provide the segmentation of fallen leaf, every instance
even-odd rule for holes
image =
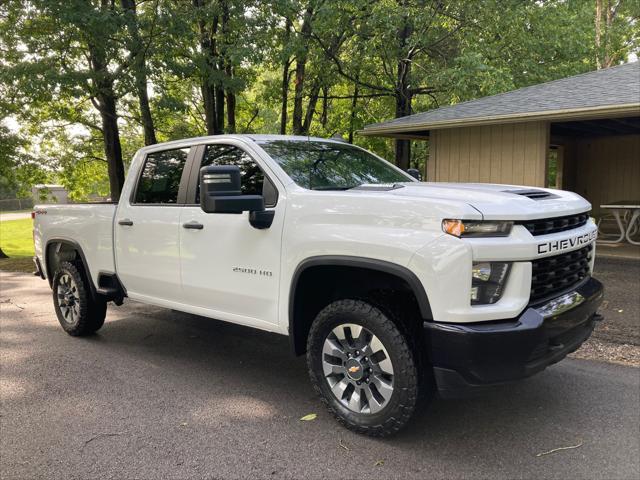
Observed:
[[[183,427],[184,427],[188,425],[186,422],[184,422],[179,425]]]
[[[306,415],[299,419],[302,421],[311,421],[316,419],[317,418],[317,414],[313,413]]]
[[[378,467],[376,466],[383,466],[384,464],[384,460],[377,460],[374,465],[374,466]]]
[[[539,457],[550,454],[560,451],[564,450],[573,449],[581,447],[583,444],[582,442],[580,443],[572,446],[562,447],[557,448],[544,452],[538,453],[535,457]]]

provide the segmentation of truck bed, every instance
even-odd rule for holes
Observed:
[[[46,245],[53,241],[62,240],[78,244],[85,255],[92,279],[96,284],[99,272],[115,272],[113,244],[113,224],[117,203],[107,203],[70,204],[60,205],[38,205],[34,207],[35,216],[34,223],[34,240],[36,256],[44,260],[46,266]]]

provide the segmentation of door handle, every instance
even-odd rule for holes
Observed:
[[[183,224],[183,228],[187,229],[191,229],[202,230],[204,227],[204,225],[195,221],[191,221]]]
[[[133,221],[127,218],[120,220],[118,222],[119,225],[126,226],[131,226],[133,225]]]

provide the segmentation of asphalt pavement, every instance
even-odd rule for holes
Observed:
[[[605,316],[605,321],[598,325],[594,336],[601,340],[609,342],[630,344],[640,346],[640,261],[636,259],[599,256],[596,252],[596,263],[593,275],[605,285],[605,299],[599,311]]]
[[[341,428],[322,408],[308,382],[304,359],[292,357],[285,337],[130,302],[121,307],[110,307],[105,327],[94,337],[78,339],[64,334],[55,317],[47,283],[29,275],[0,272],[0,478],[324,478],[486,478],[639,479],[640,475],[640,369],[571,358],[528,380],[471,399],[433,402],[400,436],[382,440],[359,436]],[[317,419],[305,422],[299,418],[317,412]]]

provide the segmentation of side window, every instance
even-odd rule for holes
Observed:
[[[277,191],[275,187],[264,174],[256,162],[244,151],[236,146],[230,145],[212,144],[214,145],[207,145],[200,168],[212,165],[236,165],[240,168],[241,176],[241,191],[243,195],[263,195],[265,199],[265,204],[267,207],[275,205],[277,200]],[[199,193],[199,184],[196,190],[196,203],[200,202]]]
[[[188,156],[189,148],[183,149],[178,149],[155,152],[148,154],[137,186],[134,203],[141,204],[177,204],[178,192],[183,170]]]

